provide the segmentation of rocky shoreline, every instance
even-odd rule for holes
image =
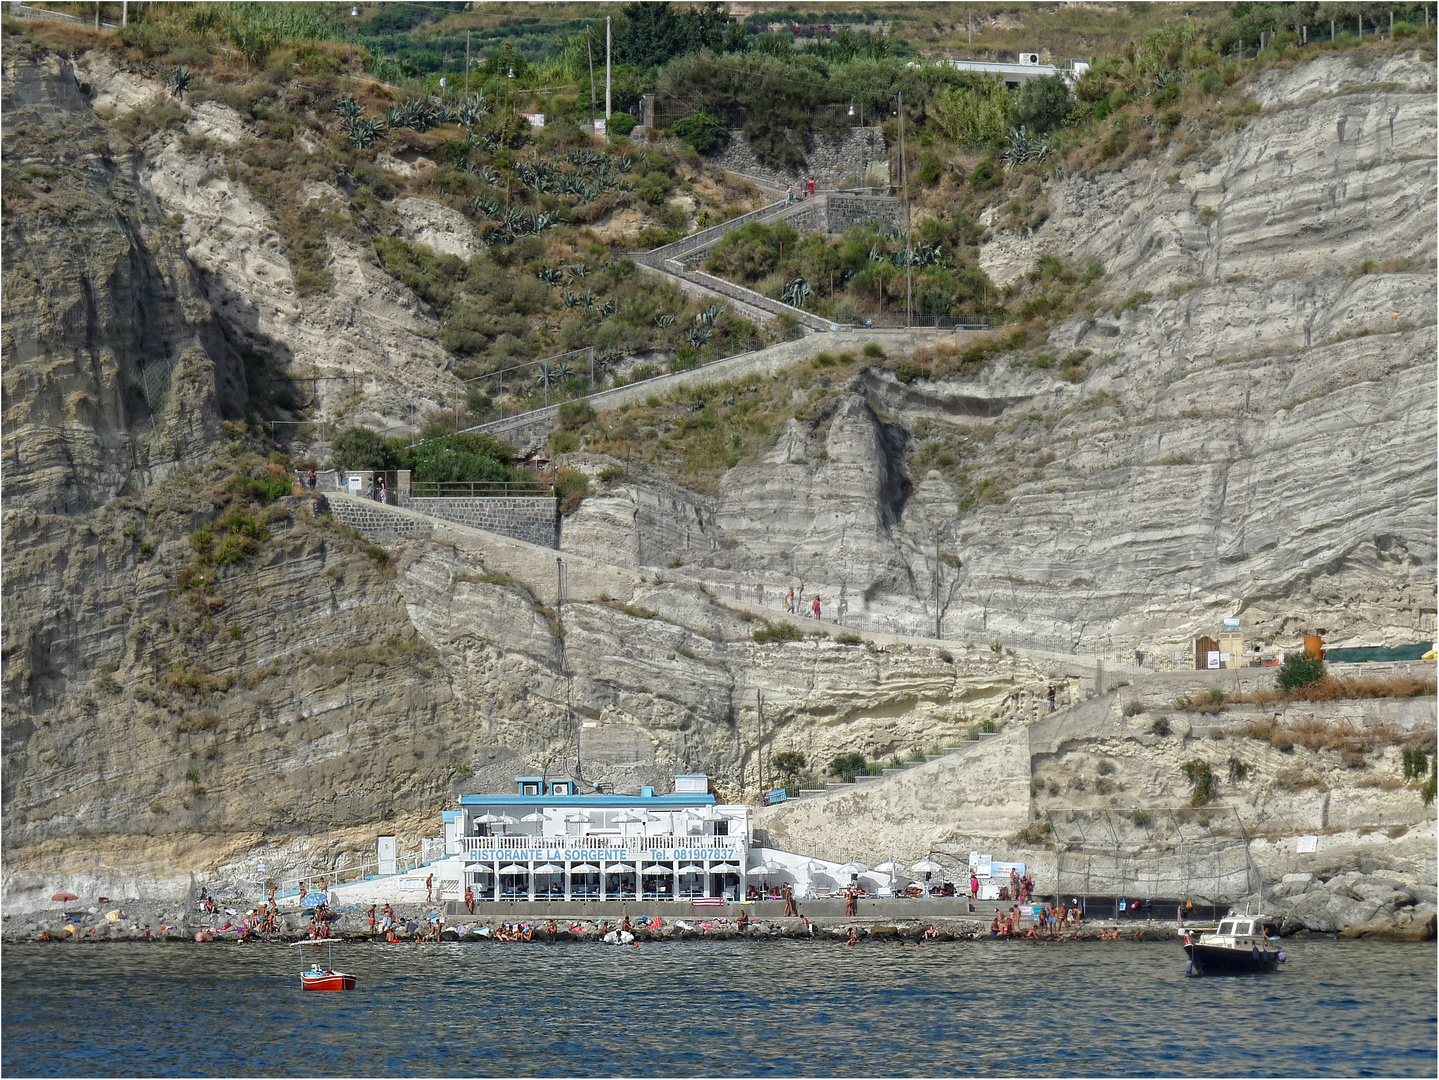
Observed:
[[[294,910],[283,915],[278,933],[267,935],[245,930],[240,924],[248,911],[223,907],[218,916],[183,912],[177,905],[139,901],[111,902],[107,905],[40,911],[9,916],[0,923],[0,943],[10,945],[29,942],[73,943],[146,942],[231,943],[297,942],[310,936],[310,920]],[[990,939],[989,923],[975,918],[879,919],[871,917],[769,918],[750,920],[743,930],[735,919],[711,918],[662,919],[660,926],[638,926],[642,911],[631,916],[635,941],[796,939],[845,942],[852,930],[859,940],[916,942]],[[1035,943],[1102,941],[1117,930],[1122,940],[1175,941],[1184,933],[1171,923],[1095,921],[1051,939],[1016,936],[1012,941]],[[558,922],[552,933],[546,920],[532,920],[530,943],[601,941],[605,931],[618,928],[618,921],[589,919]],[[1432,914],[1427,925],[1408,925],[1397,932],[1359,927],[1338,932],[1314,930],[1282,920],[1283,937],[1369,937],[1386,940],[1425,941],[1434,938]],[[402,935],[400,944],[416,944],[433,938],[434,919],[444,917],[438,905],[393,905]],[[518,943],[495,936],[503,921],[462,916],[444,923],[438,941]],[[349,943],[386,943],[385,934],[369,930],[368,908],[341,909],[329,935]]]

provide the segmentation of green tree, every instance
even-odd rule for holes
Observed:
[[[1014,104],[1014,122],[1037,134],[1043,134],[1059,128],[1071,111],[1070,91],[1067,83],[1058,75],[1028,81],[1020,90]]]
[[[702,109],[698,109],[675,121],[672,126],[674,134],[689,143],[697,151],[703,153],[722,145],[728,136],[726,125],[715,115]]]
[[[337,436],[332,444],[331,461],[337,469],[376,470],[395,468],[397,464],[384,439],[377,433],[365,427],[357,426],[346,429]]]
[[[1325,675],[1325,666],[1322,660],[1311,658],[1304,654],[1294,654],[1286,657],[1276,676],[1276,685],[1279,690],[1288,693],[1317,681]]]
[[[829,772],[845,779],[849,779],[866,771],[868,764],[866,756],[856,751],[834,756],[829,765]]]
[[[787,779],[792,781],[807,766],[807,760],[803,753],[796,751],[783,751],[775,755],[772,763],[774,768]]]

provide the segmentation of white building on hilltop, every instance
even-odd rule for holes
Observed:
[[[446,859],[430,867],[442,897],[458,900],[468,886],[477,900],[578,900],[743,898],[752,837],[749,806],[716,804],[705,775],[676,776],[674,794],[657,795],[653,787],[643,787],[639,795],[579,794],[575,780],[517,777],[515,795],[461,795],[458,810],[443,812]]]

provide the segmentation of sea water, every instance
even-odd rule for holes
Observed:
[[[644,943],[638,950],[593,943],[338,945],[334,965],[358,975],[358,989],[345,993],[303,992],[296,973],[317,951],[276,944],[11,945],[3,951],[0,1069],[7,1076],[42,1075],[840,1075],[1435,1076],[1436,1067],[1436,946],[1327,940],[1285,942],[1289,962],[1269,976],[1188,978],[1178,943],[1095,942],[1043,944],[987,941],[924,944],[764,941]]]

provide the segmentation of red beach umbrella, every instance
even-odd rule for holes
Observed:
[[[52,901],[57,902],[67,902],[79,900],[79,897],[73,893],[63,892],[52,895]]]

